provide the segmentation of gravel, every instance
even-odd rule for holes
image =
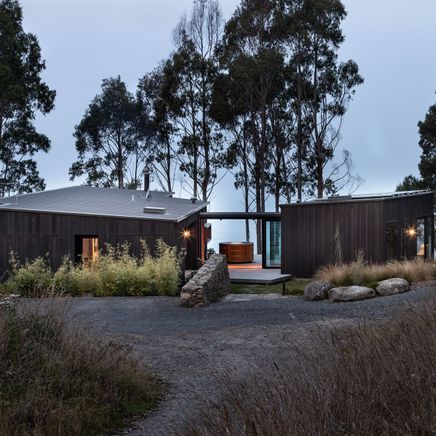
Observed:
[[[102,335],[123,345],[131,346],[135,353],[156,371],[168,385],[168,395],[157,410],[135,423],[122,434],[132,435],[167,435],[176,427],[183,435],[183,421],[180,413],[183,409],[196,410],[200,407],[202,399],[219,393],[219,376],[230,368],[235,368],[242,378],[246,369],[270,363],[282,356],[291,357],[291,348],[301,343],[306,347],[315,347],[317,335],[313,333],[328,326],[379,320],[396,315],[398,309],[406,309],[436,294],[436,282],[414,287],[408,293],[348,303],[332,303],[328,301],[308,302],[299,297],[281,297],[276,294],[260,295],[230,295],[221,302],[204,308],[194,309],[180,308],[178,299],[165,297],[127,298],[74,298],[67,301],[67,317],[72,326],[85,328],[91,334]]]

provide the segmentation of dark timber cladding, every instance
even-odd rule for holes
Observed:
[[[196,236],[197,216],[194,215],[179,223],[120,218],[80,216],[50,213],[24,212],[0,210],[0,274],[8,269],[9,254],[12,250],[18,254],[21,259],[31,259],[48,254],[52,268],[58,268],[64,255],[69,255],[72,259],[75,251],[75,239],[76,235],[98,237],[102,249],[107,242],[113,245],[127,242],[131,245],[132,253],[138,255],[140,251],[140,240],[144,239],[153,252],[157,239],[162,238],[168,245],[187,248],[188,241],[183,236],[183,231],[189,227],[192,240],[187,261],[187,268],[194,268],[198,255],[197,251]]]
[[[334,263],[338,260],[338,250],[341,254],[341,261],[346,262],[354,260],[360,249],[368,262],[381,263],[393,258],[399,259],[404,258],[414,259],[417,255],[417,238],[409,237],[407,229],[416,229],[418,219],[427,218],[426,231],[431,241],[433,237],[433,193],[421,193],[412,195],[366,198],[334,199],[281,206],[282,214],[282,272],[302,277],[311,277],[321,266]],[[388,251],[387,230],[390,224],[396,233],[394,250]]]
[[[48,259],[52,268],[57,270],[64,256],[69,256],[72,260],[80,258],[79,253],[84,253],[83,244],[93,242],[92,248],[104,250],[106,244],[116,245],[129,242],[132,254],[139,255],[141,250],[141,240],[145,240],[150,250],[154,252],[157,240],[161,239],[169,245],[187,249],[185,267],[191,269],[196,268],[199,255],[198,226],[199,214],[205,210],[207,203],[175,198],[171,194],[155,191],[148,193],[141,191],[83,187],[73,187],[10,198],[0,199],[0,281],[9,267],[9,256],[11,251],[15,252],[22,261],[48,255]]]

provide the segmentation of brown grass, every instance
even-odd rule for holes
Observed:
[[[396,277],[405,279],[412,283],[436,279],[436,263],[432,262],[425,262],[420,260],[408,261],[392,261],[382,265],[370,264],[365,262],[362,256],[358,256],[356,261],[339,265],[331,265],[321,268],[317,273],[315,277],[320,280],[326,280],[338,286],[343,286],[360,285],[364,286],[375,287],[378,281]]]
[[[82,334],[70,332],[50,310],[38,313],[14,306],[0,306],[0,435],[79,435],[106,434],[123,427],[127,420],[144,413],[155,405],[160,395],[160,383],[154,375],[135,359],[129,351],[113,344],[97,343]]]
[[[436,298],[424,306],[414,309],[409,309],[393,320],[381,323],[331,331],[326,339],[320,332],[320,344],[314,352],[300,351],[295,355],[291,353],[288,361],[275,362],[268,371],[256,369],[242,381],[230,374],[222,382],[225,391],[219,401],[210,402],[198,417],[187,417],[187,422],[191,422],[189,433],[193,435],[335,435],[418,434],[425,435],[436,434]]]

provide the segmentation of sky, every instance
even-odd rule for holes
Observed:
[[[429,106],[436,102],[436,58],[435,54],[436,30],[436,2],[432,0],[344,0],[348,15],[342,25],[346,39],[339,54],[342,60],[354,59],[359,65],[366,84],[360,86],[345,118],[340,146],[351,151],[356,172],[365,180],[358,193],[392,192],[405,175],[418,173],[419,152],[417,123],[424,118]],[[91,100],[99,92],[102,79],[120,74],[131,90],[135,90],[139,78],[153,68],[172,51],[172,31],[183,13],[191,10],[193,0],[21,0],[24,13],[24,28],[38,36],[47,68],[43,75],[49,86],[57,91],[56,109],[45,117],[38,117],[36,126],[52,140],[52,149],[48,155],[38,156],[40,172],[47,182],[47,188],[52,189],[70,185],[67,171],[76,157],[73,134],[74,126],[78,124]],[[242,210],[242,196],[234,190],[231,175],[215,189],[211,202],[211,210],[225,211]],[[239,0],[221,0],[224,17],[229,18],[238,4]]]

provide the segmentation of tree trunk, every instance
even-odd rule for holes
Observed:
[[[244,185],[244,200],[245,212],[249,212],[249,176],[248,172],[247,153],[247,145],[245,133],[245,128],[244,126],[243,137],[243,163]],[[248,219],[246,219],[245,224],[246,242],[250,242],[250,224]]]
[[[117,154],[118,152],[117,159],[117,168],[118,184],[118,188],[123,190],[124,186],[124,179],[123,162],[122,147],[121,137],[120,133],[118,133],[117,144]]]
[[[296,139],[297,151],[297,198],[298,202],[302,202],[302,179],[303,173],[302,169],[303,149],[303,143],[302,120],[302,113],[303,85],[302,80],[301,67],[299,67],[297,89],[297,135]]]
[[[171,173],[171,147],[169,141],[167,141],[166,160],[166,177],[168,192],[171,193],[173,192],[172,186]]]

